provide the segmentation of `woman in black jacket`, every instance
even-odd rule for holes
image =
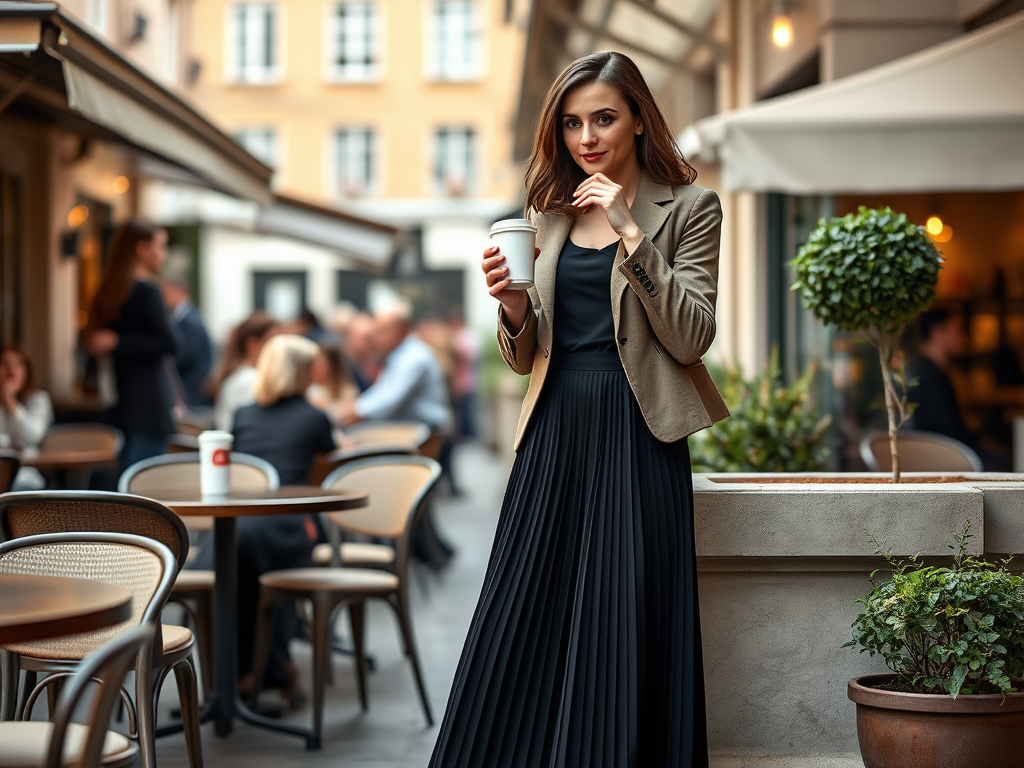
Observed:
[[[153,224],[139,220],[130,220],[120,227],[113,240],[103,280],[93,302],[86,338],[86,348],[94,357],[110,356],[116,385],[116,402],[108,410],[108,421],[125,433],[125,443],[119,461],[122,470],[137,461],[165,453],[167,436],[174,432],[172,413],[174,402],[165,359],[176,352],[176,344],[156,280],[167,255],[167,231]]]

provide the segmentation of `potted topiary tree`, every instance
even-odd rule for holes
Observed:
[[[861,676],[848,683],[848,697],[857,704],[857,732],[865,768],[1017,768],[1024,753],[1024,695],[1014,687],[1024,672],[1024,580],[1009,571],[1006,560],[993,563],[967,555],[967,542],[971,536],[969,522],[957,538],[952,567],[927,565],[917,556],[900,561],[874,543],[893,571],[890,579],[876,584],[859,602],[863,606],[853,625],[853,639],[845,645],[884,658],[892,673]]]
[[[906,325],[933,300],[942,258],[922,227],[911,223],[905,214],[893,212],[890,208],[871,209],[861,206],[858,212],[819,223],[793,261],[797,279],[792,288],[802,294],[806,308],[827,325],[854,332],[863,332],[878,351],[884,386],[892,460],[893,483],[900,480],[897,433],[910,414],[902,358],[893,365],[899,339]]]

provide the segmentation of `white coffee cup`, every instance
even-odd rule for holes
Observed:
[[[233,444],[233,435],[225,431],[203,431],[198,438],[200,453],[200,486],[203,497],[225,497],[229,495],[230,487],[230,454]]]
[[[528,219],[509,219],[496,222],[491,228],[490,237],[506,260],[505,265],[508,269],[509,289],[524,290],[534,285],[535,244],[537,229]]]

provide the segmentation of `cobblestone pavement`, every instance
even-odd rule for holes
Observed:
[[[361,768],[425,768],[438,730],[426,727],[409,667],[401,653],[396,627],[387,606],[369,603],[367,646],[376,659],[378,669],[368,676],[369,712],[359,711],[352,664],[346,657],[335,657],[335,686],[327,688],[323,750],[306,752],[303,740],[238,724],[228,738],[215,737],[211,723],[202,728],[206,768],[256,768],[260,766],[318,768],[323,766]],[[412,599],[416,637],[436,720],[440,721],[465,637],[480,590],[507,475],[507,468],[498,458],[475,446],[461,446],[456,452],[456,470],[463,496],[440,498],[437,520],[444,537],[456,547],[457,555],[440,575],[418,568],[413,575]],[[158,740],[159,768],[188,768],[182,735]],[[295,642],[292,649],[305,690],[310,690],[310,646]],[[170,682],[161,699],[162,722],[177,699]],[[310,723],[309,705],[286,716],[295,722]],[[348,624],[341,619],[339,630]]]

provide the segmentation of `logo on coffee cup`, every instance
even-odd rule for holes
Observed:
[[[229,463],[229,451],[224,449],[216,449],[212,455],[212,462],[214,466],[227,466]]]

